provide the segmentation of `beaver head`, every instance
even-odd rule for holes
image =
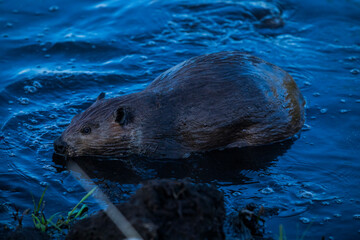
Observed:
[[[105,100],[105,93],[101,93],[93,104],[83,112],[73,117],[72,121],[60,137],[57,138],[54,143],[54,148],[57,153],[71,157],[82,156],[113,155],[117,155],[121,156],[128,151],[129,130],[128,127],[132,121],[132,115],[129,107],[123,105],[121,99],[113,99]]]

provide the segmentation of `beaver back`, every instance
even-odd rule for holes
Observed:
[[[158,104],[164,113],[172,115],[172,123],[173,135],[178,135],[178,140],[187,149],[191,151],[199,151],[233,147],[256,146],[279,141],[290,137],[300,130],[304,122],[304,100],[296,84],[290,75],[279,67],[247,54],[236,52],[222,52],[192,58],[168,70],[155,79],[144,91],[144,93],[151,93],[156,96]]]

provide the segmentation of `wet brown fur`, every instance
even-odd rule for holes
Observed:
[[[236,52],[220,52],[196,57],[179,64],[168,70],[155,79],[146,89],[140,92],[111,99],[99,99],[90,107],[82,113],[74,117],[71,123],[61,136],[61,140],[67,143],[68,147],[66,154],[72,156],[96,155],[119,156],[134,154],[157,158],[181,158],[191,153],[236,147],[255,146],[267,144],[287,139],[299,131],[304,123],[304,100],[295,82],[288,73],[276,66],[247,54]],[[118,108],[125,112],[125,121],[122,125],[115,121],[118,115]],[[85,126],[90,126],[92,130],[90,134],[84,135],[79,132]]]

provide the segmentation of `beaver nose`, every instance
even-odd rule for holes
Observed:
[[[67,143],[62,140],[61,137],[58,137],[54,142],[54,148],[55,152],[59,153],[60,154],[64,154],[66,151],[68,146]]]

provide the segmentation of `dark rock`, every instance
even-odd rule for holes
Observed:
[[[0,225],[0,240],[46,240],[51,238],[46,234],[39,231],[33,228],[22,228],[15,230],[10,229],[5,225]]]
[[[145,239],[224,239],[223,224],[225,217],[225,213],[223,199],[223,195],[216,188],[203,184],[196,185],[186,181],[158,180],[154,180],[147,183],[140,189],[136,193],[128,202],[117,205],[117,207],[140,234]],[[125,237],[103,211],[79,222],[73,226],[66,239],[124,239]]]

